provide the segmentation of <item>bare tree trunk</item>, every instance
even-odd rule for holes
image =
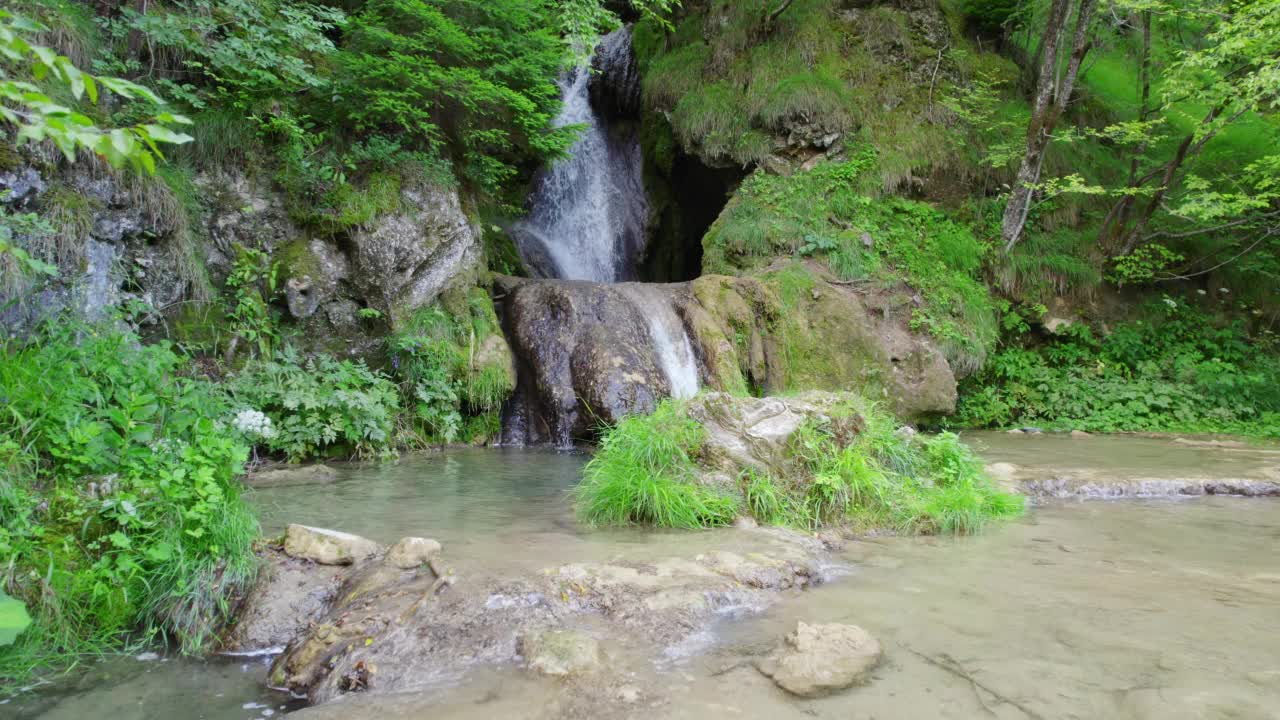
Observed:
[[[1020,239],[1030,211],[1035,185],[1039,180],[1046,151],[1056,124],[1069,102],[1080,67],[1091,45],[1088,39],[1088,25],[1097,0],[1079,0],[1072,40],[1072,50],[1064,69],[1059,70],[1061,38],[1074,8],[1074,0],[1053,0],[1042,39],[1042,54],[1025,149],[1002,221],[1001,236],[1005,252],[1009,252]]]

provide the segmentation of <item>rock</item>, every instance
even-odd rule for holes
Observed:
[[[440,543],[432,539],[417,537],[404,537],[389,549],[383,561],[390,565],[403,569],[413,569],[428,563],[443,550]]]
[[[256,653],[281,650],[327,610],[335,595],[343,570],[291,557],[280,550],[268,548],[259,553],[264,564],[256,583],[235,615],[235,621],[222,640],[221,651],[229,653]]]
[[[781,590],[802,588],[821,580],[819,559],[824,552],[819,542],[797,532],[769,529],[734,538],[735,552],[711,552],[695,557],[652,558],[647,552],[636,560],[572,564],[515,577],[490,578],[469,574],[455,579],[435,556],[429,570],[406,571],[384,561],[337,569],[288,560],[323,572],[330,577],[331,600],[319,615],[310,615],[271,668],[269,681],[321,704],[361,689],[361,694],[390,693],[422,687],[423,678],[449,677],[473,665],[511,663],[523,657],[533,671],[571,679],[585,673],[610,703],[622,678],[633,676],[619,671],[613,658],[606,662],[593,638],[565,626],[574,615],[584,615],[610,635],[630,638],[630,656],[647,651],[652,657],[679,658],[701,650],[714,639],[710,626],[729,617],[761,611],[781,596]]]
[[[1078,430],[1073,430],[1069,433],[1070,437],[1079,439],[1092,437],[1091,434],[1084,431]]]
[[[793,461],[789,445],[792,434],[809,419],[819,418],[830,419],[827,411],[848,397],[835,393],[812,391],[789,397],[741,397],[719,392],[703,393],[689,402],[687,409],[689,416],[702,424],[704,431],[702,455],[707,465],[728,473],[729,477],[737,477],[740,471],[747,468],[784,472]],[[859,430],[860,418],[842,419],[850,438]]]
[[[460,197],[455,189],[427,185],[419,187],[406,186],[401,189],[400,206],[397,211],[378,216],[366,227],[358,228],[351,234],[352,254],[351,280],[369,306],[381,311],[395,324],[407,319],[413,311],[429,304],[446,288],[469,281],[479,269],[481,257],[480,233],[463,210]]]
[[[359,536],[337,531],[294,524],[287,526],[284,549],[289,556],[328,565],[348,565],[378,552],[379,547],[375,542]]]
[[[818,697],[864,682],[868,673],[879,663],[882,653],[880,643],[862,628],[853,625],[833,624],[812,625],[800,621],[795,631],[786,637],[785,644],[767,658],[757,662],[757,668],[784,690],[801,697]]]
[[[613,423],[627,414],[651,412],[670,391],[641,309],[615,285],[567,281],[523,280],[502,277],[498,284],[506,291],[505,316],[511,331],[512,350],[530,370],[522,380],[505,423],[505,442],[518,444],[548,442],[567,447],[573,439],[590,437],[601,423]]]
[[[582,633],[572,630],[533,631],[521,637],[520,651],[530,669],[547,676],[558,677],[580,676],[598,671],[603,663],[603,655],[596,640]]]
[[[11,206],[18,209],[24,209],[45,190],[46,185],[38,170],[28,166],[20,166],[0,173],[0,204]]]
[[[1020,492],[1021,488],[1019,480],[1020,470],[1017,465],[1006,462],[999,462],[986,465],[985,470],[999,488],[1007,492]]]
[[[594,109],[607,118],[638,118],[641,107],[641,79],[631,41],[632,29],[629,25],[607,34],[603,37],[592,58],[592,74],[589,87],[591,102]]]
[[[955,411],[957,377],[974,367],[952,367],[934,341],[924,334],[911,331],[902,293],[841,284],[823,267],[808,264],[790,266],[786,275],[803,279],[814,291],[796,295],[785,309],[780,298],[787,294],[777,275],[743,276],[705,275],[687,284],[687,291],[672,289],[673,299],[689,330],[696,353],[706,366],[706,384],[715,389],[742,394],[754,388],[770,394],[807,390],[854,391],[883,401],[904,421],[915,422]]]
[[[741,529],[754,529],[758,527],[758,522],[751,516],[744,515],[736,518],[734,522],[734,527]]]
[[[323,464],[278,467],[251,473],[245,476],[245,483],[252,487],[264,487],[289,485],[321,484],[335,482],[339,476],[338,472],[333,468]]]

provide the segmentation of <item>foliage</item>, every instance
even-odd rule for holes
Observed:
[[[229,307],[226,316],[233,337],[250,344],[259,358],[268,359],[272,357],[274,349],[279,339],[269,304],[277,292],[277,266],[266,253],[258,250],[237,246],[237,255],[231,271],[226,281],[227,288],[230,292]]]
[[[198,111],[213,105],[253,111],[261,101],[307,90],[320,90],[327,85],[317,64],[336,50],[330,36],[345,23],[345,14],[338,8],[295,0],[175,0],[154,6],[122,7],[119,17],[106,24],[114,41],[125,42],[131,34],[148,38],[146,52],[116,62],[119,72],[139,72],[143,63],[150,64],[149,73],[158,75],[157,85],[169,95]],[[199,86],[191,81],[198,77],[204,80]]]
[[[1025,425],[1104,432],[1140,431],[1226,432],[1268,436],[1280,436],[1280,364],[1275,357],[1274,338],[1268,334],[1251,338],[1239,320],[1221,326],[1202,310],[1168,296],[1147,308],[1148,319],[1121,324],[1104,337],[1098,338],[1086,326],[1077,324],[1039,346],[1011,345],[994,354],[981,374],[963,383],[956,424],[965,426],[1004,427]]]
[[[898,432],[894,417],[861,400],[833,410],[827,419],[807,421],[792,435],[790,453],[794,459],[788,472],[746,469],[735,488],[717,488],[703,483],[698,462],[704,428],[686,414],[682,402],[667,399],[651,416],[628,416],[606,432],[575,493],[579,514],[593,522],[609,524],[641,523],[668,527],[693,528],[730,524],[739,513],[749,513],[762,523],[789,525],[810,529],[832,524],[910,533],[972,534],[981,531],[990,521],[1019,514],[1023,499],[998,491],[983,471],[981,461],[951,433],[924,438]]]
[[[275,359],[253,361],[228,380],[227,389],[237,408],[258,410],[270,418],[274,433],[259,440],[269,450],[284,454],[290,462],[319,457],[340,456],[367,457],[394,454],[394,421],[399,408],[399,398],[394,384],[384,374],[370,369],[362,363],[322,355],[303,359],[291,348],[286,348]]]
[[[81,327],[61,318],[44,326],[27,344],[11,342],[0,350],[0,474],[0,565],[6,590],[27,603],[34,623],[15,645],[0,654],[0,678],[17,679],[44,664],[89,651],[119,648],[132,641],[159,635],[192,652],[202,647],[229,612],[228,598],[251,581],[258,569],[250,548],[257,531],[256,521],[240,498],[238,478],[248,447],[227,425],[231,412],[222,394],[207,381],[182,376],[183,361],[165,345],[140,346],[137,337],[110,327]]]
[[[823,163],[809,171],[785,177],[758,171],[747,178],[703,239],[703,271],[721,274],[739,268],[750,268],[779,254],[823,258],[840,280],[870,282],[887,289],[904,282],[922,299],[912,316],[912,325],[937,337],[949,348],[951,357],[973,368],[980,364],[988,346],[995,341],[995,313],[991,299],[977,277],[987,248],[966,228],[927,204],[895,197],[877,200],[860,192],[858,183],[875,160],[865,151],[848,161]]]
[[[731,524],[740,511],[738,500],[733,496],[697,483],[697,468],[693,461],[702,441],[702,427],[683,413],[683,406],[676,400],[666,400],[650,415],[634,415],[623,418],[615,427],[605,432],[595,456],[584,469],[584,479],[574,490],[578,512],[590,522],[602,524],[622,524],[637,523],[689,529]]]
[[[186,118],[163,110],[164,101],[148,88],[121,78],[91,75],[78,68],[65,56],[28,39],[47,28],[37,23],[0,10],[0,120],[15,127],[17,141],[38,143],[47,140],[54,144],[69,161],[73,161],[78,150],[84,149],[103,157],[115,167],[130,165],[136,169],[154,173],[157,160],[163,159],[158,143],[180,144],[190,141],[191,137],[173,130],[175,126],[190,123]],[[102,129],[89,117],[53,99],[50,95],[63,90],[69,91],[76,101],[85,98],[96,105],[99,98],[99,87],[125,101],[136,100],[158,110],[146,121],[115,128]]]
[[[495,436],[485,420],[475,425],[467,419],[495,416],[515,387],[504,355],[485,355],[484,349],[493,346],[492,339],[500,331],[491,299],[485,291],[476,287],[467,295],[464,306],[454,314],[440,307],[427,308],[418,312],[407,324],[388,339],[388,347],[406,408],[412,411],[408,431],[415,441],[436,444],[478,440]]]
[[[558,90],[551,81],[563,65],[564,53],[549,6],[535,0],[508,0],[480,3],[457,0],[368,0],[350,22],[344,51],[337,61],[341,70],[337,93],[342,97],[343,121],[365,136],[395,137],[405,148],[455,160],[461,175],[491,193],[512,177],[521,161],[554,158],[563,153],[575,136],[575,128],[551,128],[551,122],[559,108]]]

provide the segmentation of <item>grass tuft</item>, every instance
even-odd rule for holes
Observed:
[[[668,399],[652,415],[629,415],[605,433],[595,456],[584,470],[584,480],[575,488],[576,507],[582,517],[595,524],[641,524],[690,529],[731,524],[740,512],[739,500],[729,493],[699,484],[697,467],[693,459],[702,441],[702,427],[685,415],[683,404]]]

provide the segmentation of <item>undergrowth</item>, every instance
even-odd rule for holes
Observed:
[[[140,345],[136,337],[111,327],[78,326],[63,319],[46,325],[27,343],[10,342],[0,350],[0,475],[0,585],[29,608],[33,623],[12,646],[0,650],[0,683],[18,680],[45,666],[64,664],[83,654],[118,649],[149,639],[163,638],[189,652],[200,649],[229,614],[228,600],[252,580],[258,569],[250,547],[258,531],[255,518],[240,497],[237,479],[249,450],[244,438],[231,425],[231,406],[211,382],[183,376],[183,360],[166,345]]]
[[[731,488],[706,483],[707,469],[700,464],[704,436],[702,426],[686,414],[683,402],[667,400],[650,416],[629,416],[604,433],[596,455],[585,469],[583,482],[575,489],[578,513],[591,522],[603,524],[635,523],[680,528],[699,528],[731,524],[738,515],[749,514],[762,523],[813,529],[832,525],[915,534],[970,534],[979,532],[992,521],[1021,513],[1023,498],[999,491],[985,474],[977,456],[950,433],[927,437],[899,432],[896,419],[871,404],[855,399],[826,418],[809,420],[791,435],[787,470],[745,467]]]
[[[1102,432],[1141,431],[1215,432],[1280,437],[1280,364],[1275,353],[1276,337],[1267,331],[1250,336],[1241,320],[1221,325],[1207,311],[1168,297],[1149,303],[1143,318],[1122,323],[1101,338],[1083,323],[1071,325],[1037,343],[1024,324],[1017,340],[993,355],[981,373],[962,383],[956,426],[1003,427],[1023,425]]]

